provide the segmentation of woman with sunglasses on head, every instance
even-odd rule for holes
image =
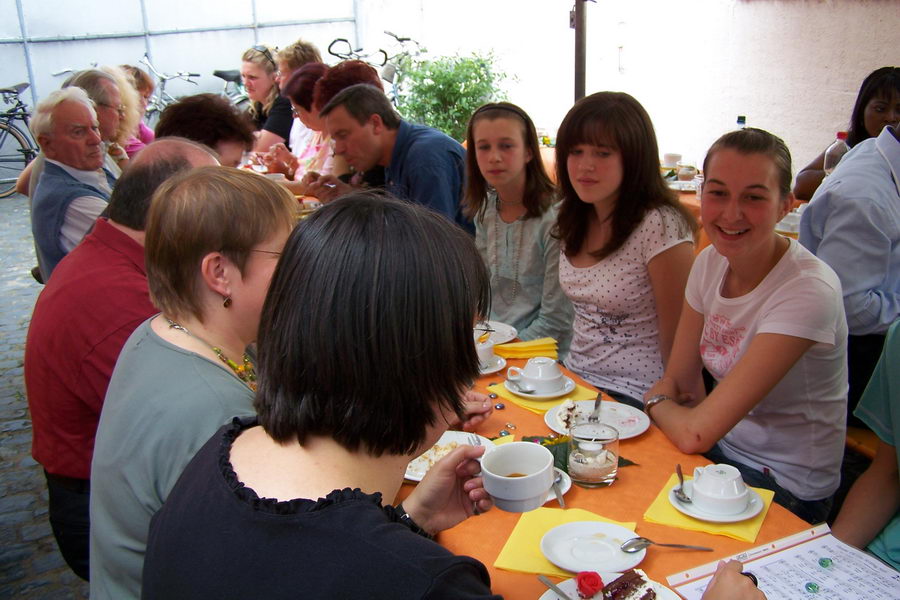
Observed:
[[[293,121],[293,116],[289,99],[281,96],[277,81],[278,69],[273,50],[264,45],[256,45],[246,51],[242,56],[241,77],[251,102],[250,114],[254,121],[258,132],[254,150],[261,152],[267,152],[274,145],[279,143],[288,144]]]
[[[522,109],[510,102],[486,104],[477,109],[470,120],[467,131],[467,185],[465,197],[465,213],[476,225],[476,245],[491,274],[492,306],[490,318],[514,326],[522,340],[529,340],[548,336],[557,339],[561,357],[567,353],[572,331],[572,305],[559,286],[559,241],[550,234],[557,218],[556,189],[543,167],[534,123]]]
[[[649,115],[631,95],[617,92],[600,92],[579,100],[564,118],[557,135],[557,174],[562,197],[557,228],[562,250],[559,269],[561,287],[575,306],[574,335],[566,365],[595,386],[621,401],[640,408],[643,395],[661,375],[670,353],[684,288],[693,258],[693,231],[697,224],[660,176],[657,140]]]
[[[840,282],[832,269],[794,240],[776,234],[775,226],[792,207],[790,153],[782,140],[763,130],[748,128],[723,135],[710,147],[703,165],[705,179],[701,195],[701,222],[713,245],[700,252],[690,274],[671,357],[663,376],[646,395],[646,412],[674,444],[684,453],[701,453],[714,462],[737,466],[748,485],[775,490],[774,500],[812,524],[826,520],[839,481],[846,429],[847,375],[847,328]],[[718,382],[709,394],[705,391],[700,375],[704,367]]]

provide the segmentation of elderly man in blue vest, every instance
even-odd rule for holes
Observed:
[[[32,228],[39,265],[44,281],[48,279],[57,263],[80,242],[107,205],[115,177],[103,167],[104,158],[97,116],[92,102],[85,91],[76,87],[68,87],[52,93],[37,105],[31,124],[31,129],[46,159],[46,165],[38,181],[32,201]]]

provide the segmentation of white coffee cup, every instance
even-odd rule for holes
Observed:
[[[749,502],[750,497],[748,488],[743,481],[739,470],[733,466],[725,464],[713,464],[695,468],[692,486],[692,503],[700,510],[719,515],[732,515],[737,514],[745,510]]]
[[[487,369],[495,365],[496,361],[496,356],[494,352],[494,342],[489,339],[483,342],[476,342],[476,350],[479,360],[479,365],[481,370]]]
[[[541,394],[553,393],[562,389],[565,384],[564,377],[557,362],[553,359],[548,357],[535,357],[528,360],[524,368],[510,367],[507,371],[507,379],[522,388]]]
[[[678,162],[682,160],[682,155],[678,153],[665,153],[663,156],[663,166],[670,167],[675,167]]]
[[[512,442],[498,446],[491,452],[481,458],[482,474],[485,489],[491,496],[496,507],[508,512],[525,512],[536,509],[543,505],[552,486],[555,476],[552,453],[545,447],[533,442]]]

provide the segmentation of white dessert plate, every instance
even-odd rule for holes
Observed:
[[[560,487],[560,491],[563,496],[570,490],[572,483],[570,476],[560,469],[554,467],[554,469],[558,475],[561,475]],[[556,503],[556,496],[552,489],[548,493],[545,503],[552,501]]]
[[[480,374],[483,375],[491,374],[499,371],[506,367],[507,363],[505,359],[502,357],[495,355],[493,364],[485,368],[480,370]]]
[[[480,327],[486,324],[489,328],[494,330],[487,339],[491,341],[496,345],[507,343],[516,339],[518,333],[516,328],[498,321],[486,321],[478,323]],[[482,332],[475,330],[476,340]]]
[[[644,433],[650,427],[650,419],[643,411],[622,403],[610,401],[602,401],[601,405],[600,422],[611,425],[618,430],[620,440],[632,438]],[[564,435],[568,435],[568,430],[563,426],[558,417],[562,404],[550,408],[545,414],[544,419],[548,427],[555,432]],[[575,422],[586,420],[593,410],[594,400],[576,401]]]
[[[762,498],[756,491],[750,488],[750,499],[746,509],[740,513],[728,515],[721,515],[704,511],[691,504],[682,503],[675,498],[673,490],[674,486],[669,492],[668,497],[671,504],[678,510],[684,514],[697,519],[710,522],[723,523],[728,523],[737,522],[749,519],[760,513],[764,506]],[[693,497],[692,480],[686,480],[684,484],[684,491],[689,497]]]
[[[678,180],[667,182],[670,189],[676,190],[682,192],[690,192],[697,193],[697,185],[692,181],[685,181]]]
[[[508,380],[504,381],[504,385],[507,390],[512,393],[523,398],[539,400],[553,399],[574,392],[576,385],[570,377],[563,376],[564,384],[559,390],[554,392],[541,394],[537,393],[524,393],[519,390],[515,383],[510,384]]]
[[[481,445],[485,446],[485,454],[492,451],[495,447],[492,441],[480,435],[457,431],[446,431],[432,448],[410,462],[406,468],[405,479],[416,482],[421,481],[432,465],[459,445],[465,445],[470,443],[470,436],[474,435],[480,439]]]
[[[550,530],[542,537],[540,544],[541,552],[550,562],[563,569],[576,573],[583,571],[612,572],[621,572],[637,566],[646,555],[646,549],[634,554],[624,553],[620,547],[624,541],[637,536],[635,532],[611,523],[588,521],[565,523]]]
[[[680,600],[680,597],[673,591],[659,583],[652,580],[648,580],[649,584],[655,589],[657,600]],[[577,581],[573,578],[557,584],[559,588],[571,598],[579,598],[577,590]],[[622,573],[599,573],[604,583],[611,582],[619,577]],[[547,590],[538,600],[560,600],[559,596],[551,590]],[[600,600],[602,597],[602,591],[595,594],[593,598]]]

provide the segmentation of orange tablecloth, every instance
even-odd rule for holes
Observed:
[[[640,436],[620,442],[620,454],[638,465],[620,468],[618,480],[609,488],[587,490],[574,485],[565,497],[567,507],[578,507],[618,521],[637,523],[637,533],[657,541],[701,545],[716,548],[713,553],[656,548],[650,548],[640,567],[652,578],[663,583],[668,575],[742,551],[805,529],[809,525],[773,502],[755,543],[748,543],[725,537],[649,523],[643,520],[643,514],[673,472],[676,463],[680,463],[687,474],[709,461],[699,455],[685,455],[675,448],[660,430],[651,424],[650,429]],[[493,591],[511,600],[537,598],[546,590],[534,575],[498,570],[492,565],[521,515],[495,510],[471,519],[438,535],[438,541],[454,553],[472,556],[484,563],[490,573]],[[514,423],[516,437],[551,434],[542,417],[518,407],[510,402],[505,402],[506,409],[497,411],[476,432],[492,439],[508,423]],[[483,377],[477,382],[476,389],[483,392],[490,383],[503,381],[504,376],[502,372]],[[404,484],[400,494],[403,498],[412,490],[412,484]],[[525,360],[510,360],[510,366],[523,366]],[[580,384],[591,387],[578,377],[570,374]],[[558,508],[552,501],[547,507]]]

